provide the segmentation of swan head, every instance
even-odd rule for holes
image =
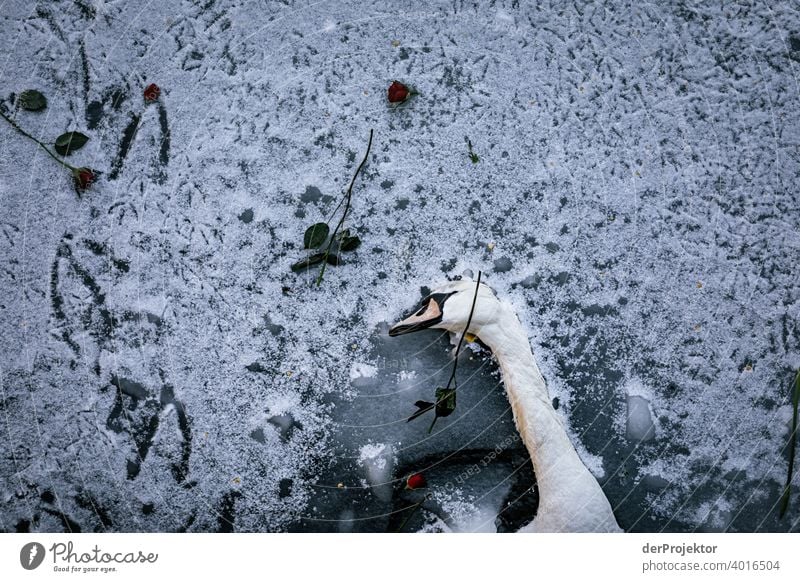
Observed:
[[[455,333],[461,333],[467,324],[475,295],[476,285],[474,281],[465,278],[438,286],[415,307],[413,312],[390,328],[389,336],[397,336],[429,328],[446,330]],[[482,328],[497,323],[502,305],[490,287],[482,283],[478,287],[478,294],[468,333],[479,337]]]

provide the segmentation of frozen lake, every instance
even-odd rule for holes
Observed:
[[[537,502],[530,460],[518,437],[495,362],[475,345],[461,352],[457,410],[427,434],[429,418],[406,423],[416,400],[430,400],[451,373],[451,339],[432,330],[390,339],[387,332],[432,286],[482,269],[487,284],[515,307],[573,444],[606,492],[621,526],[630,531],[797,531],[800,526],[799,476],[788,514],[778,520],[777,507],[787,471],[791,381],[800,364],[799,208],[800,144],[800,13],[791,1],[707,6],[686,2],[424,2],[280,2],[229,0],[147,2],[9,0],[0,9],[0,109],[46,144],[67,130],[81,131],[91,139],[67,160],[104,173],[79,199],[65,170],[0,118],[0,531],[514,531],[532,519]],[[370,128],[375,132],[367,164],[355,183],[347,227],[363,241],[315,286],[316,269],[294,274],[307,227],[333,214],[365,152]],[[389,107],[385,90],[397,78],[421,93],[400,107]],[[48,97],[44,112],[15,110],[17,94],[36,88]],[[403,491],[404,478],[423,471],[431,498],[411,514],[423,491]],[[158,102],[145,106],[141,91],[151,82],[162,88]]]

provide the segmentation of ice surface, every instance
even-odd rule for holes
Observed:
[[[359,461],[364,469],[367,482],[374,493],[383,501],[390,501],[392,493],[392,473],[395,463],[395,455],[392,446],[387,444],[368,444],[361,447],[360,452]]]
[[[403,491],[402,481],[411,471],[426,471],[431,492],[443,488],[482,516],[500,512],[486,527],[513,532],[535,513],[534,479],[491,359],[466,350],[462,355],[457,411],[427,434],[428,419],[405,423],[414,406],[448,380],[451,361],[448,338],[429,332],[389,339],[387,329],[413,306],[425,289],[468,271],[482,270],[487,282],[519,313],[568,434],[604,488],[623,527],[635,531],[797,531],[800,493],[782,521],[775,512],[786,471],[790,381],[800,364],[798,149],[800,142],[800,15],[792,2],[730,4],[582,2],[428,2],[389,17],[386,2],[285,3],[236,0],[92,3],[62,0],[34,5],[6,1],[0,21],[0,104],[11,113],[15,94],[36,87],[49,97],[47,111],[15,115],[25,128],[48,143],[65,130],[82,130],[91,140],[69,160],[104,171],[103,178],[79,200],[64,169],[3,122],[0,130],[0,531],[395,531],[422,493]],[[375,131],[372,153],[356,184],[348,225],[364,242],[316,288],[314,271],[296,275],[288,267],[304,255],[302,233],[334,210],[362,156],[370,127]],[[480,526],[432,499],[404,529],[467,529]],[[646,400],[655,431],[647,441],[628,437],[629,396]],[[385,89],[394,78],[413,84],[421,94],[399,109],[386,106]],[[361,462],[362,447],[378,443],[392,448],[390,473],[372,457]],[[163,87],[159,103],[145,107],[140,92],[151,81]],[[469,161],[468,138],[480,162]]]
[[[359,378],[370,378],[374,377],[377,373],[377,367],[364,363],[357,362],[352,365],[350,375],[351,380],[355,380]]]
[[[627,400],[627,428],[626,435],[628,439],[635,441],[644,441],[651,440],[655,434],[655,429],[648,401],[640,396],[628,395]]]

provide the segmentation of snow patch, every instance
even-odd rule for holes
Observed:
[[[392,496],[392,475],[395,463],[395,452],[392,445],[384,443],[370,443],[360,447],[358,462],[364,468],[366,480],[372,490],[382,501],[390,501]]]
[[[350,371],[350,379],[355,380],[361,378],[372,378],[376,376],[378,372],[378,367],[365,363],[361,363],[357,362],[352,365]]]

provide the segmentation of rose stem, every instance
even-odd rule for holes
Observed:
[[[374,130],[370,129],[369,138],[366,152],[363,159],[356,170],[347,191],[343,213],[339,222],[333,232],[325,252],[325,260],[323,261],[321,269],[316,282],[318,287],[321,284],[324,272],[327,265],[327,259],[334,241],[337,233],[343,224],[349,210],[352,196],[352,189],[355,181],[362,168],[366,163],[371,147]]]
[[[455,384],[454,389],[455,391],[457,388],[456,373],[458,361],[458,358],[464,338],[470,326],[473,315],[478,293],[482,272],[479,270],[476,282],[476,288],[467,324],[460,338],[455,355],[453,369],[446,388],[445,390],[449,389],[451,384]],[[449,396],[447,393],[441,398],[443,399],[437,401],[434,407],[434,417],[432,422],[428,429],[428,433],[431,433],[438,418],[436,411],[436,405]]]
[[[43,149],[54,159],[63,166],[75,172],[77,169],[62,160],[52,153],[49,148],[36,138],[24,130],[13,120],[6,115],[0,110],[0,115],[15,129],[20,133],[33,141]]]
[[[449,389],[451,382],[455,384],[454,388],[457,388],[456,373],[458,361],[458,356],[460,352],[463,341],[471,323],[475,307],[482,273],[479,271],[477,276],[476,287],[470,312],[466,326],[461,336],[457,346],[453,368],[447,387]]]
[[[422,500],[416,503],[411,509],[410,513],[409,513],[396,531],[396,533],[402,533],[402,531],[410,519],[422,505],[430,496],[430,493],[427,493]]]

